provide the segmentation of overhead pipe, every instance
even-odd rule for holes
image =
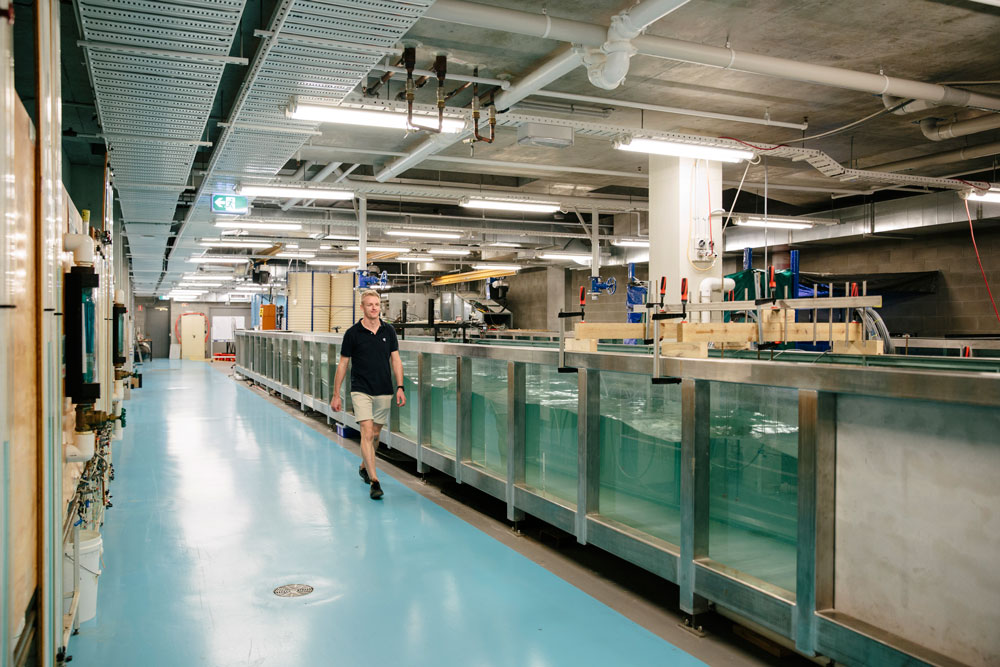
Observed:
[[[505,110],[533,92],[551,83],[581,65],[580,52],[571,48],[567,48],[515,83],[495,97],[494,104],[499,110]],[[419,163],[428,156],[445,149],[469,136],[469,129],[456,133],[442,133],[427,138],[406,155],[390,162],[376,174],[376,180],[383,183]],[[490,10],[494,9],[483,5],[476,5]]]
[[[493,143],[495,139],[496,119],[496,108],[495,104],[490,104],[489,109],[489,137],[484,137],[479,133],[480,105],[480,101],[478,89],[478,83],[473,83],[472,110],[474,140],[478,142]],[[474,70],[474,74],[478,75],[478,66]]]
[[[308,179],[308,182],[318,183],[323,181],[338,169],[343,163],[341,162],[331,162],[314,175]],[[301,201],[301,198],[288,200],[288,201],[280,205],[281,210],[287,210]]]
[[[768,117],[758,118],[688,109],[628,101],[610,98],[575,94],[544,90],[538,90],[531,96],[537,96],[612,106],[641,109],[658,112],[707,118],[736,122],[788,128],[799,130],[804,130],[808,128],[808,123],[795,123],[776,121],[772,120]]]
[[[955,138],[1000,128],[1000,114],[986,114],[972,119],[950,122],[943,122],[939,119],[929,118],[921,120],[919,125],[924,136],[933,141],[940,141],[951,138]]]
[[[867,168],[866,171],[898,172],[952,163],[1000,154],[1000,141],[974,146],[968,146],[960,149],[914,158],[876,165]]]
[[[926,100],[911,100],[907,101],[907,99],[883,94],[881,98],[886,109],[897,115],[905,115],[922,111],[938,106],[938,105]]]
[[[508,80],[486,77],[481,77],[476,74],[472,76],[458,74],[448,73],[446,79],[454,81],[460,81],[470,85],[475,82],[487,85],[497,86],[503,89],[509,88],[510,84]],[[377,65],[372,67],[373,70],[389,72],[390,73],[406,73],[406,69],[399,66]],[[434,70],[414,69],[413,73],[424,78],[437,75]],[[468,86],[462,86],[463,89]]]
[[[647,0],[612,17],[605,42],[597,49],[587,49],[582,60],[587,67],[588,77],[592,85],[603,89],[612,90],[620,86],[628,72],[630,59],[638,51],[631,41],[637,37],[650,25],[664,16],[687,3],[690,0]]]
[[[638,54],[824,85],[880,95],[886,94],[906,99],[926,100],[943,105],[965,106],[1000,111],[1000,98],[941,85],[800,62],[787,59],[737,52],[730,48],[709,46],[675,39],[645,35],[640,35],[632,40]],[[426,18],[562,41],[598,48],[606,41],[607,27],[565,19],[556,19],[545,15],[493,7],[461,0],[437,0],[425,14]]]
[[[361,163],[356,163],[347,169],[342,171],[338,176],[332,183],[333,184],[339,183],[346,179],[348,176],[361,166]],[[303,206],[309,206],[313,204],[317,199],[309,199],[303,203]]]
[[[367,88],[363,90],[365,97],[370,97],[375,96],[379,89],[392,78],[395,73],[402,73],[406,71],[398,69],[404,60],[401,57],[397,62],[395,67],[391,67],[386,66],[382,67],[373,67],[373,69],[379,69],[385,72],[375,84],[371,88]]]

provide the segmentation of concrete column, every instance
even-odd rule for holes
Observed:
[[[681,279],[688,278],[690,295],[694,296],[701,281],[706,277],[722,277],[722,216],[711,217],[711,210],[722,210],[722,171],[720,162],[654,155],[649,156],[649,235],[650,239],[649,260],[649,276],[654,293],[658,289],[660,277],[667,276],[667,303],[679,302]],[[714,239],[714,264],[709,245]]]

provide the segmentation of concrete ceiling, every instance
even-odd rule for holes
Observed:
[[[1000,33],[1000,9],[970,0],[806,0],[692,0],[649,27],[648,34],[791,60],[932,83],[960,82],[954,86],[1000,97],[1000,59],[996,54],[996,35]],[[824,133],[885,109],[881,98],[873,94],[636,54],[623,84],[613,91],[594,88],[582,66],[547,86],[546,90],[603,97],[609,110],[607,118],[512,109],[527,114],[773,144]],[[642,155],[612,150],[608,139],[578,134],[573,148],[558,149],[518,146],[513,129],[500,128],[494,145],[455,143],[400,175],[400,182],[485,187],[545,194],[644,195],[646,160]],[[190,266],[182,261],[199,251],[199,238],[219,235],[206,208],[207,195],[216,188],[231,186],[247,176],[231,159],[219,170],[216,153],[221,150],[219,119],[231,119],[235,99],[248,88],[255,59],[268,40],[252,37],[254,29],[271,30],[273,1],[247,1],[230,55],[248,57],[251,66],[227,67],[204,136],[216,145],[198,151],[188,184],[200,190],[181,194],[172,225],[129,235],[138,292],[164,291]],[[438,53],[448,54],[448,72],[468,75],[478,65],[480,76],[517,81],[565,45],[555,41],[419,17],[384,58],[395,64],[401,44],[417,44],[417,67],[428,69]],[[925,138],[917,122],[925,117],[958,120],[984,115],[983,110],[942,106],[907,115],[885,113],[847,131],[797,145],[821,150],[845,166],[860,168],[1000,140],[1000,129],[934,143]],[[280,158],[274,178],[287,178],[307,159],[316,164],[301,180],[331,161],[342,163],[341,170],[360,164],[348,178],[368,182],[384,166],[426,139],[394,131],[314,124]],[[770,200],[787,212],[805,213],[911,193],[888,189],[862,198],[873,187],[830,179],[803,162],[771,159],[749,168],[746,191],[762,197],[766,168]],[[602,25],[633,4],[592,0],[500,0],[485,4]],[[795,123],[808,122],[808,130],[799,130],[616,107],[616,99]],[[927,167],[915,173],[930,176],[972,175],[997,182],[995,156]],[[283,212],[275,202],[257,200],[254,215],[319,220],[336,210],[351,212],[350,204],[298,206]],[[370,209],[443,215],[442,224],[461,214],[455,206],[372,197]],[[405,76],[397,74],[376,93],[381,100],[396,99]],[[295,0],[291,8],[318,14],[339,3]],[[724,182],[734,184],[743,176],[744,164],[724,166]],[[417,103],[433,104],[435,81],[417,91]],[[471,102],[471,88],[449,99],[449,107],[464,108]],[[352,93],[357,96],[383,73],[376,70],[361,78]],[[74,74],[73,99],[93,99]],[[567,171],[531,170],[531,164],[566,167]],[[273,125],[281,124],[282,105],[274,101]],[[309,71],[292,85],[310,85]],[[528,102],[559,102],[550,98],[528,97]],[[581,232],[574,215],[563,220]],[[341,33],[331,32],[325,39],[346,39]],[[748,196],[744,205],[756,206],[759,200]],[[455,162],[471,156],[484,162]],[[134,5],[108,0],[102,5]],[[126,229],[141,221],[125,219]],[[725,203],[735,194],[730,184]],[[585,169],[616,173],[581,173]],[[449,91],[461,82],[447,81]],[[520,167],[495,163],[527,163]],[[318,27],[311,35],[325,37]],[[499,234],[504,223],[493,223]]]

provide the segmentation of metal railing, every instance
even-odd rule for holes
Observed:
[[[838,400],[851,407],[861,398],[882,410],[910,410],[924,418],[960,408],[973,411],[1000,407],[1000,377],[995,373],[940,372],[891,368],[866,368],[737,359],[661,359],[661,375],[676,381],[659,405],[680,404],[680,433],[676,464],[679,531],[670,540],[602,512],[602,408],[602,377],[631,378],[632,386],[649,383],[651,364],[649,356],[614,353],[566,353],[566,364],[577,369],[576,376],[559,376],[575,385],[576,402],[566,410],[576,415],[575,489],[572,496],[549,492],[527,479],[528,374],[557,367],[559,353],[553,349],[400,340],[400,351],[409,361],[417,425],[402,428],[396,407],[381,441],[415,459],[421,472],[433,467],[506,502],[508,519],[517,521],[527,513],[575,535],[580,544],[592,544],[678,584],[682,611],[695,615],[717,606],[746,618],[785,639],[804,655],[821,654],[849,664],[904,664],[949,662],[942,644],[894,634],[874,616],[854,612],[838,582],[834,559],[838,501],[837,480],[845,463],[839,457],[837,435],[847,427],[839,419]],[[793,585],[779,585],[712,557],[709,535],[720,526],[713,485],[728,483],[722,478],[743,474],[727,465],[713,470],[722,438],[712,430],[720,408],[713,403],[715,387],[747,386],[751,405],[760,391],[778,391],[792,399],[791,414],[796,414],[791,451],[776,457],[781,464],[760,473],[758,485],[794,495],[787,548],[794,551]],[[329,404],[341,335],[238,331],[236,372],[334,421],[356,427],[348,400],[343,412],[334,413]],[[497,404],[497,413],[506,411],[506,432],[498,465],[488,466],[472,459],[472,422],[483,419],[473,402],[473,365],[489,359],[497,369],[506,365],[506,406]],[[454,422],[453,451],[436,441],[434,431],[450,420],[440,409],[439,380],[432,377],[432,358],[447,358],[454,387]],[[739,509],[728,510],[744,536],[755,537],[754,520]],[[886,435],[885,449],[904,451],[908,443],[894,441]],[[855,442],[843,441],[844,458],[854,456]],[[759,466],[760,451],[744,466]],[[729,497],[726,508],[736,507],[741,499]],[[770,428],[766,419],[753,428]]]

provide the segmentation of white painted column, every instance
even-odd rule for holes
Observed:
[[[649,156],[649,258],[650,300],[658,300],[660,276],[667,276],[666,303],[677,303],[680,299],[682,278],[688,278],[689,298],[696,298],[698,286],[705,277],[722,277],[722,216],[711,216],[711,210],[722,210],[722,171],[720,162],[654,155]],[[710,253],[709,243],[714,239],[714,258]]]

